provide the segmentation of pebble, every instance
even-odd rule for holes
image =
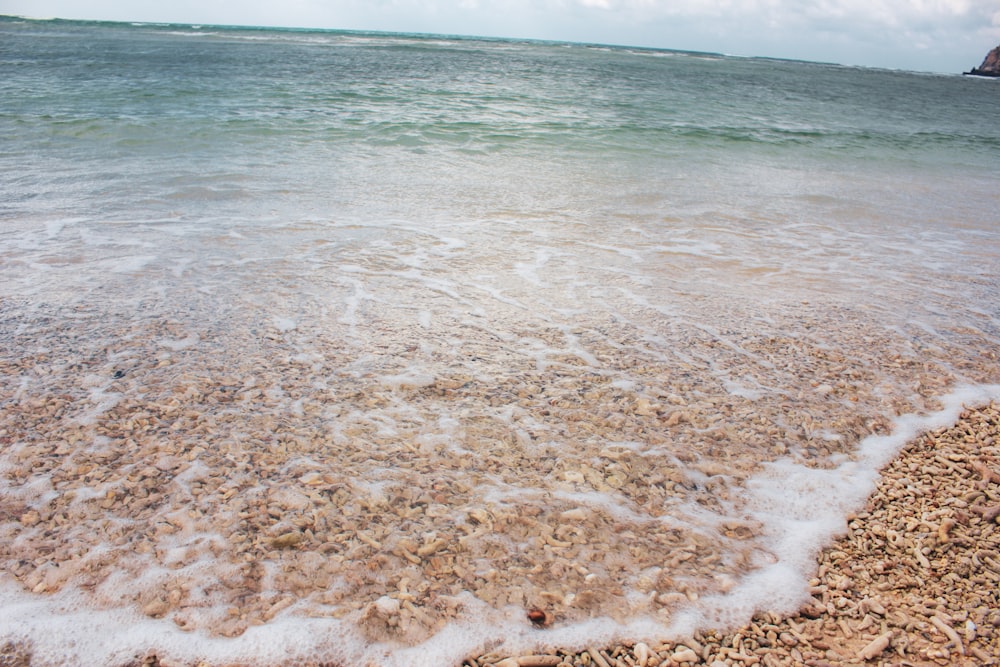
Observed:
[[[699,661],[699,656],[694,651],[689,648],[685,648],[673,653],[670,657],[671,660],[677,663],[694,663]]]
[[[881,655],[889,646],[893,635],[893,631],[887,631],[873,640],[858,653],[859,657],[865,660],[871,660]]]
[[[304,536],[301,532],[295,531],[282,534],[276,537],[271,540],[272,547],[279,549],[285,549],[293,547],[303,541]]]
[[[643,642],[638,642],[632,649],[633,655],[634,655],[637,667],[646,667],[650,657],[650,649],[648,645]]]
[[[494,664],[494,667],[555,667],[561,663],[563,659],[557,656],[539,655],[528,655],[515,658],[506,658]]]

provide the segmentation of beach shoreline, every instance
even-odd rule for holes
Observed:
[[[53,604],[40,614],[43,616],[57,609],[67,598],[57,595],[75,571],[85,573],[84,585],[94,588],[100,584],[104,607],[97,610],[120,610],[124,615],[132,614],[136,624],[146,624],[131,639],[111,649],[115,658],[96,661],[118,666],[151,665],[156,667],[200,666],[200,667],[236,667],[238,665],[352,665],[349,651],[336,648],[329,654],[335,658],[324,660],[314,660],[315,653],[307,646],[297,647],[293,642],[279,648],[268,647],[264,655],[252,644],[266,634],[275,631],[276,624],[270,623],[279,613],[285,622],[285,628],[295,627],[309,643],[314,639],[306,636],[318,625],[309,624],[326,622],[335,625],[329,619],[310,618],[303,606],[292,610],[293,597],[272,595],[236,599],[226,609],[235,611],[225,620],[232,622],[222,629],[234,628],[232,635],[216,632],[216,636],[239,637],[247,633],[239,643],[200,644],[179,649],[178,638],[200,629],[191,621],[200,618],[193,615],[205,609],[216,609],[196,600],[185,603],[183,594],[198,591],[199,576],[210,585],[220,581],[217,577],[192,568],[185,570],[187,564],[197,564],[200,553],[189,546],[205,545],[203,551],[215,543],[197,540],[199,533],[183,523],[196,518],[191,512],[200,509],[205,514],[204,525],[216,532],[226,533],[225,516],[220,510],[216,497],[238,503],[256,498],[262,502],[240,508],[247,521],[257,530],[234,530],[231,540],[238,545],[250,545],[244,535],[250,535],[263,550],[255,551],[244,549],[238,552],[250,564],[252,557],[286,566],[298,562],[299,558],[312,558],[313,562],[323,562],[316,552],[341,535],[352,536],[342,531],[335,536],[318,537],[303,529],[300,540],[286,544],[282,541],[299,535],[283,527],[289,524],[277,520],[305,513],[288,504],[287,489],[304,489],[301,493],[310,493],[314,484],[327,483],[320,473],[304,471],[300,466],[283,473],[284,460],[272,460],[277,450],[266,447],[238,449],[221,435],[226,433],[225,420],[238,420],[239,415],[249,414],[248,410],[225,410],[224,407],[236,401],[248,407],[254,397],[261,401],[258,405],[271,405],[263,400],[269,398],[257,386],[266,388],[269,384],[255,380],[253,385],[241,382],[238,376],[225,381],[211,373],[215,367],[208,367],[204,376],[192,377],[191,385],[177,382],[165,386],[149,380],[175,363],[182,368],[190,362],[183,354],[191,354],[191,359],[202,359],[184,346],[174,358],[173,354],[162,357],[152,354],[145,356],[145,363],[156,367],[144,376],[140,368],[119,374],[113,361],[105,361],[94,369],[87,382],[102,382],[109,388],[102,393],[90,393],[89,401],[107,412],[95,418],[96,424],[74,422],[66,417],[68,406],[86,405],[86,402],[69,400],[74,397],[62,396],[49,397],[42,391],[37,400],[28,404],[22,395],[20,404],[37,408],[37,412],[23,411],[9,414],[12,425],[9,431],[0,433],[10,443],[21,443],[16,461],[23,463],[27,470],[14,479],[29,479],[44,471],[44,466],[49,466],[53,472],[53,488],[60,493],[47,505],[29,506],[26,503],[8,505],[8,515],[17,521],[7,522],[12,535],[39,538],[39,551],[44,554],[34,561],[35,568],[24,555],[34,553],[25,548],[32,545],[25,539],[8,543],[21,550],[12,575],[21,574],[25,589],[35,594],[51,593],[56,595],[36,595],[31,599],[41,605]],[[769,541],[761,551],[775,559],[766,562],[783,566],[788,564],[780,560],[778,554],[784,557],[790,550],[784,546],[773,546],[801,518],[815,521],[817,513],[808,511],[806,517],[799,517],[793,506],[802,497],[793,487],[815,483],[815,488],[799,490],[809,490],[808,497],[822,498],[823,494],[847,494],[833,503],[822,519],[827,522],[820,537],[824,541],[836,525],[843,525],[843,516],[851,509],[863,505],[866,490],[874,485],[878,470],[911,435],[956,421],[963,404],[980,404],[990,398],[996,399],[1000,394],[993,385],[958,387],[938,401],[939,410],[923,415],[907,413],[897,417],[895,428],[887,417],[879,431],[868,435],[873,439],[867,444],[861,443],[856,460],[845,454],[832,455],[825,462],[826,466],[811,467],[808,462],[789,461],[788,457],[778,457],[775,468],[767,468],[766,466],[757,471],[761,473],[746,482],[749,497],[760,511],[762,505],[778,501],[767,513],[775,516],[780,532],[767,532],[768,519],[748,505],[733,505],[731,516],[740,518],[749,527],[747,532],[760,531]],[[535,629],[524,619],[523,612],[547,599],[543,596],[529,597],[524,588],[508,584],[494,587],[505,594],[512,591],[521,596],[523,606],[506,603],[497,614],[506,613],[508,625],[482,636],[466,638],[466,643],[442,649],[443,641],[433,646],[421,645],[419,641],[407,644],[375,625],[361,650],[366,652],[360,662],[367,665],[380,665],[382,646],[385,650],[399,649],[401,654],[390,657],[387,652],[384,664],[411,665],[406,661],[415,656],[422,658],[416,665],[460,664],[462,655],[471,650],[495,650],[505,646],[508,651],[539,650],[563,646],[580,649],[580,619],[563,616],[557,599],[548,601],[552,605],[543,611],[553,615],[551,630]],[[708,666],[721,659],[724,664],[757,664],[744,660],[755,656],[764,661],[761,655],[774,656],[766,658],[770,664],[798,664],[800,656],[804,660],[825,660],[829,664],[857,664],[852,662],[834,662],[834,658],[847,660],[863,648],[852,648],[845,653],[838,653],[838,643],[818,638],[815,642],[808,639],[812,625],[801,619],[798,622],[771,616],[757,618],[756,627],[765,633],[755,639],[752,626],[747,632],[726,635],[705,632],[691,639],[697,650],[693,657]],[[71,528],[95,517],[100,521],[105,515],[101,510],[111,507],[131,517],[168,516],[169,522],[157,521],[140,541],[123,534],[120,539],[122,567],[110,559],[94,563],[75,554],[92,554],[93,550],[84,550],[68,538],[57,543],[55,537],[62,526]],[[44,658],[54,646],[38,629],[42,625],[20,620],[17,614],[11,615],[12,625],[23,629],[12,631],[0,639],[0,665],[61,665],[74,663],[74,660]],[[133,608],[109,600],[109,595],[121,596],[130,589],[122,586],[123,571],[131,572],[137,581],[140,577],[154,576],[169,577],[162,590],[153,589],[149,597],[132,594]],[[401,394],[415,404],[418,400],[433,401],[440,398],[450,412],[462,405],[452,396],[456,389],[449,389],[443,381],[436,378],[432,388],[391,390],[390,397]],[[784,596],[784,611],[791,609],[802,592],[802,572],[811,571],[809,555],[819,550],[819,542],[798,540],[791,551],[793,558],[801,552],[801,562],[796,562],[797,581],[794,591],[780,591]],[[681,658],[692,658],[693,647],[686,648],[674,644],[657,644],[649,648],[646,665],[673,664],[669,660],[672,656],[678,658],[672,662],[682,665]],[[968,475],[978,474],[976,467],[986,461],[987,465],[1000,458],[1000,453],[994,449],[984,454],[987,458],[983,460],[970,458],[973,453],[959,447],[950,455],[956,459],[938,470],[939,477],[946,471],[960,476],[955,468],[965,460]],[[844,621],[848,630],[844,631],[838,622],[835,627],[859,641],[865,638],[871,629],[891,622],[883,615],[858,629],[869,615],[847,616]],[[295,378],[295,382],[286,381],[283,387],[296,395],[300,387],[307,384],[310,374],[295,375],[294,367],[283,368],[277,355],[271,355],[272,365],[267,371],[274,377]],[[977,416],[987,412],[970,410],[955,428],[983,432],[982,438],[996,438],[996,416],[989,426],[976,422]],[[831,600],[844,600],[844,591],[853,591],[840,580],[826,582],[818,574],[814,589],[828,591],[827,599],[820,595],[820,604],[834,604]],[[615,550],[632,536],[623,536],[612,528],[578,537],[582,543],[585,536],[588,544],[602,539],[609,550]],[[385,390],[373,383],[360,385],[371,393],[358,392],[358,399],[330,394],[322,404],[339,404],[351,399],[359,404],[371,397],[385,397]],[[239,481],[239,473],[254,471],[262,481],[277,482],[267,497]],[[234,591],[245,591],[248,587],[281,584],[283,581],[273,577],[268,584],[261,584],[262,576],[248,565],[245,580],[231,582]],[[622,629],[619,636],[631,635],[631,640],[670,635],[673,628],[663,624],[664,634],[659,635],[659,629]],[[164,489],[170,489],[170,513],[152,514],[147,507]],[[985,491],[971,488],[962,491],[961,497],[977,491],[985,494],[972,500],[962,500],[967,507],[955,507],[968,513],[977,500],[986,499],[991,507],[1000,500],[986,494],[994,492],[988,487]],[[660,419],[652,405],[643,405],[637,400],[630,412],[635,413],[636,424],[647,424],[637,418]],[[685,595],[689,601],[699,599],[711,606],[712,590],[667,591],[673,596]],[[149,565],[150,560],[127,561],[125,557],[134,553],[141,556],[143,548],[155,551],[157,561],[167,567],[156,568]],[[668,546],[647,554],[651,562],[665,564],[682,548],[672,551]],[[109,616],[92,626],[91,636],[101,636],[110,628],[120,627],[119,621]],[[467,388],[469,402],[484,404],[482,391],[490,391],[488,384],[482,383]],[[501,661],[512,656],[485,655],[489,660],[469,660],[470,667],[498,664],[508,667],[513,663]],[[244,456],[241,471],[232,471],[221,457],[227,453],[238,453]],[[96,493],[91,488],[104,483],[108,489],[115,479],[121,479],[126,492]],[[178,324],[168,323],[169,340],[184,343],[189,339],[180,335],[184,330]],[[72,459],[65,456],[75,443],[94,442],[102,447],[81,450]],[[475,613],[479,608],[471,606],[456,611],[464,614],[470,623],[482,622],[482,617]],[[758,593],[766,587],[759,584],[760,578],[740,583],[744,593],[756,590]],[[736,618],[748,617],[753,604],[743,595],[737,605],[742,610]],[[341,557],[342,563],[361,566],[363,562],[334,548],[330,552]],[[601,613],[615,610],[614,601],[595,599],[595,607]],[[99,402],[113,387],[118,392],[117,403],[103,407]],[[329,450],[330,438],[316,438],[318,450],[333,456],[339,453]],[[762,488],[776,485],[784,490],[780,499],[761,493]],[[361,605],[366,598],[342,592],[345,604]],[[851,605],[853,598],[833,608],[837,612],[854,612],[858,607]],[[732,468],[709,468],[705,477],[714,480],[720,470],[731,476]],[[69,627],[78,627],[78,617],[55,615]],[[998,647],[979,648],[974,642],[968,647],[968,655],[975,656],[974,650],[984,651],[984,656]],[[130,398],[128,382],[142,388],[143,396]],[[562,517],[566,526],[579,524],[577,512]],[[969,619],[955,620],[950,614],[946,622],[964,633],[965,628],[959,624]],[[330,503],[325,497],[318,498],[332,513],[345,503]],[[615,640],[614,630],[602,633],[600,643],[609,643]],[[794,639],[777,643],[768,638],[768,632],[780,637],[783,633]],[[27,356],[12,368],[27,368],[35,360]],[[918,516],[916,519],[938,525],[943,518]],[[707,627],[706,621],[696,622],[688,617],[686,627]],[[202,433],[218,444],[216,447],[203,447]],[[624,649],[613,648],[605,654],[616,657],[625,655]],[[660,621],[676,621],[681,618],[680,612],[672,617],[662,613]],[[324,581],[318,580],[313,585],[324,592],[330,587]],[[842,572],[846,569],[853,572],[850,562],[834,564]],[[905,551],[898,559],[917,559],[911,550]],[[979,627],[989,614],[980,614],[984,618],[973,617],[973,623]],[[228,368],[225,358],[215,360],[219,369]],[[818,400],[824,400],[833,390],[817,392]],[[106,652],[103,655],[110,658],[108,646],[94,647],[94,650]],[[575,665],[575,662],[564,663],[559,655],[549,656],[560,660],[551,664]],[[492,535],[494,527],[484,523],[481,530]],[[928,620],[930,632],[945,632]],[[983,516],[966,517],[972,523],[982,523]],[[4,642],[25,640],[23,645],[9,644],[4,651]],[[353,378],[346,378],[345,384],[354,387],[357,384]],[[179,479],[181,483],[168,486],[166,479]],[[312,405],[303,401],[303,411],[312,411]],[[350,638],[348,633],[334,632],[332,636]],[[592,658],[579,664],[602,664]],[[23,481],[16,487],[17,491],[29,488]],[[478,553],[471,547],[465,552],[467,557]],[[953,534],[960,535],[963,528],[953,526]],[[556,406],[546,400],[546,409],[552,411]],[[1000,562],[1000,554],[994,552],[989,557]],[[369,608],[379,610],[379,604],[368,602]],[[368,456],[367,451],[354,453],[355,457]],[[946,504],[925,511],[933,514]],[[77,589],[67,585],[68,597]],[[167,596],[180,589],[176,600]],[[22,614],[20,617],[30,619],[38,614]],[[895,650],[891,637],[886,649]],[[437,513],[443,523],[448,521],[447,516]],[[384,567],[395,575],[399,568]],[[78,657],[87,650],[74,648]],[[148,480],[161,480],[158,488]],[[388,640],[397,639],[394,644],[379,644]],[[77,503],[76,494],[83,494],[82,501]],[[279,408],[283,404],[271,398],[272,402]],[[677,609],[683,613],[685,599]],[[160,622],[160,619],[170,619],[174,624]],[[918,445],[912,444],[903,451],[907,452]],[[670,430],[671,437],[677,437],[677,431]],[[198,477],[186,483],[190,474]],[[637,478],[637,485],[649,478]],[[982,380],[990,377],[984,369]],[[183,410],[179,406],[188,403],[190,407]],[[33,436],[16,437],[19,432]],[[957,514],[950,520],[960,523]],[[689,560],[698,565],[698,556]],[[902,640],[907,647],[915,642]],[[684,411],[693,411],[691,406],[684,406]],[[89,429],[101,437],[91,437]],[[591,560],[581,560],[581,563],[591,565]],[[263,610],[259,618],[251,614]],[[924,436],[915,440],[916,443],[924,442]],[[248,661],[248,656],[256,656],[257,660]],[[934,560],[930,552],[923,557]],[[320,466],[312,462],[310,470]],[[671,418],[664,412],[664,422]],[[996,412],[995,404],[987,409]],[[781,663],[782,656],[791,662]],[[620,607],[623,619],[628,617]],[[938,530],[927,528],[928,534]],[[198,420],[194,426],[188,420]],[[873,569],[878,563],[868,563]],[[240,612],[247,614],[246,618],[239,616]],[[763,402],[754,403],[759,409]],[[910,461],[904,452],[903,460]],[[158,399],[156,391],[163,391]],[[378,561],[387,565],[392,561]],[[572,548],[564,543],[561,548]],[[317,645],[322,645],[322,640],[316,640]],[[838,444],[847,450],[847,444]],[[913,463],[919,469],[922,463]],[[778,516],[787,511],[787,517]],[[854,405],[853,400],[844,404]],[[759,601],[759,596],[750,596]],[[512,633],[521,633],[517,638]],[[120,442],[124,447],[114,445]]]
[[[811,600],[794,615],[782,616],[763,611],[736,632],[701,631],[684,641],[556,652],[535,656],[483,655],[465,660],[462,667],[607,666],[741,665],[834,667],[867,664],[892,665],[1000,665],[1000,594],[1000,532],[996,524],[1000,508],[1000,402],[978,408],[965,410],[955,425],[929,432],[910,442],[884,470],[864,509],[848,517],[847,533],[825,548],[818,558],[815,578],[810,581]]]

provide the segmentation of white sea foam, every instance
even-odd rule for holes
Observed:
[[[393,389],[418,388],[427,387],[433,385],[435,381],[434,375],[427,373],[421,372],[415,369],[411,369],[404,373],[386,376],[382,378],[382,383]]]
[[[199,335],[195,333],[192,333],[182,339],[164,340],[160,340],[160,345],[172,351],[180,351],[191,347],[197,344],[200,339]]]
[[[294,330],[297,328],[297,324],[295,320],[287,317],[275,317],[271,319],[274,326],[280,333],[286,333]]]
[[[759,399],[765,392],[763,388],[753,388],[729,378],[724,378],[723,383],[727,391],[732,395],[753,400]]]

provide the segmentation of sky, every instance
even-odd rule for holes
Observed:
[[[53,18],[321,28],[540,39],[676,49],[748,56],[762,56],[931,72],[962,72],[980,64],[990,49],[1000,45],[1000,1],[996,0],[0,0],[0,14]]]

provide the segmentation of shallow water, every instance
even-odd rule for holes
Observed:
[[[744,621],[756,605],[793,609],[805,594],[812,556],[870,489],[879,464],[916,431],[955,419],[960,404],[997,396],[1000,129],[988,125],[1000,91],[991,81],[693,54],[556,44],[346,33],[4,20],[0,73],[3,192],[0,198],[1,555],[6,638],[31,645],[37,664],[114,663],[151,649],[184,659],[311,658],[393,665],[446,664],[483,650],[660,637]],[[555,616],[551,629],[534,630],[524,613],[537,606]]]

